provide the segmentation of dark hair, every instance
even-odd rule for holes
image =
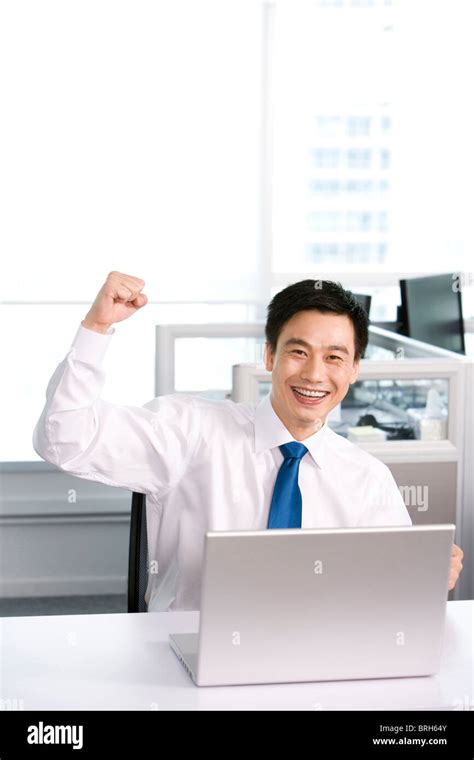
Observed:
[[[266,339],[273,353],[275,352],[278,338],[284,326],[296,313],[306,310],[314,310],[324,313],[330,312],[341,315],[347,315],[351,320],[354,328],[355,338],[355,360],[363,357],[368,341],[368,315],[351,291],[344,289],[340,283],[329,281],[307,279],[288,286],[274,296],[268,307],[267,320],[265,328]]]

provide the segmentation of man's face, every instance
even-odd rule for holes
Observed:
[[[274,410],[290,432],[298,440],[308,437],[321,427],[330,411],[345,397],[350,385],[356,381],[359,371],[359,362],[355,360],[355,335],[352,322],[348,316],[308,310],[296,313],[284,326],[278,338],[275,354],[266,344],[264,358],[266,369],[272,372],[272,386],[271,399]]]

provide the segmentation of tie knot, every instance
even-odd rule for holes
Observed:
[[[291,442],[286,444],[279,446],[279,448],[283,455],[284,459],[300,459],[309,451],[302,443],[296,442]]]

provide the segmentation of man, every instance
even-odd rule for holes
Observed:
[[[272,374],[272,392],[258,405],[209,400],[190,395],[169,394],[143,407],[119,406],[100,399],[104,378],[102,360],[115,330],[112,325],[128,318],[147,303],[143,280],[113,270],[108,277],[77,332],[70,351],[56,369],[48,385],[46,405],[32,435],[34,448],[41,457],[72,475],[143,493],[147,496],[148,533],[151,568],[146,598],[150,610],[199,609],[203,539],[207,530],[258,530],[287,527],[320,528],[412,524],[391,472],[384,464],[331,430],[326,423],[329,412],[339,404],[356,378],[368,339],[367,316],[351,293],[334,282],[306,280],[289,286],[275,296],[268,307],[264,364]],[[462,567],[462,550],[454,546],[449,585],[453,589]]]

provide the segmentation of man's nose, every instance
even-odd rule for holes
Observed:
[[[302,372],[302,379],[309,384],[315,384],[323,382],[326,378],[326,366],[322,357],[313,357],[306,362]]]

